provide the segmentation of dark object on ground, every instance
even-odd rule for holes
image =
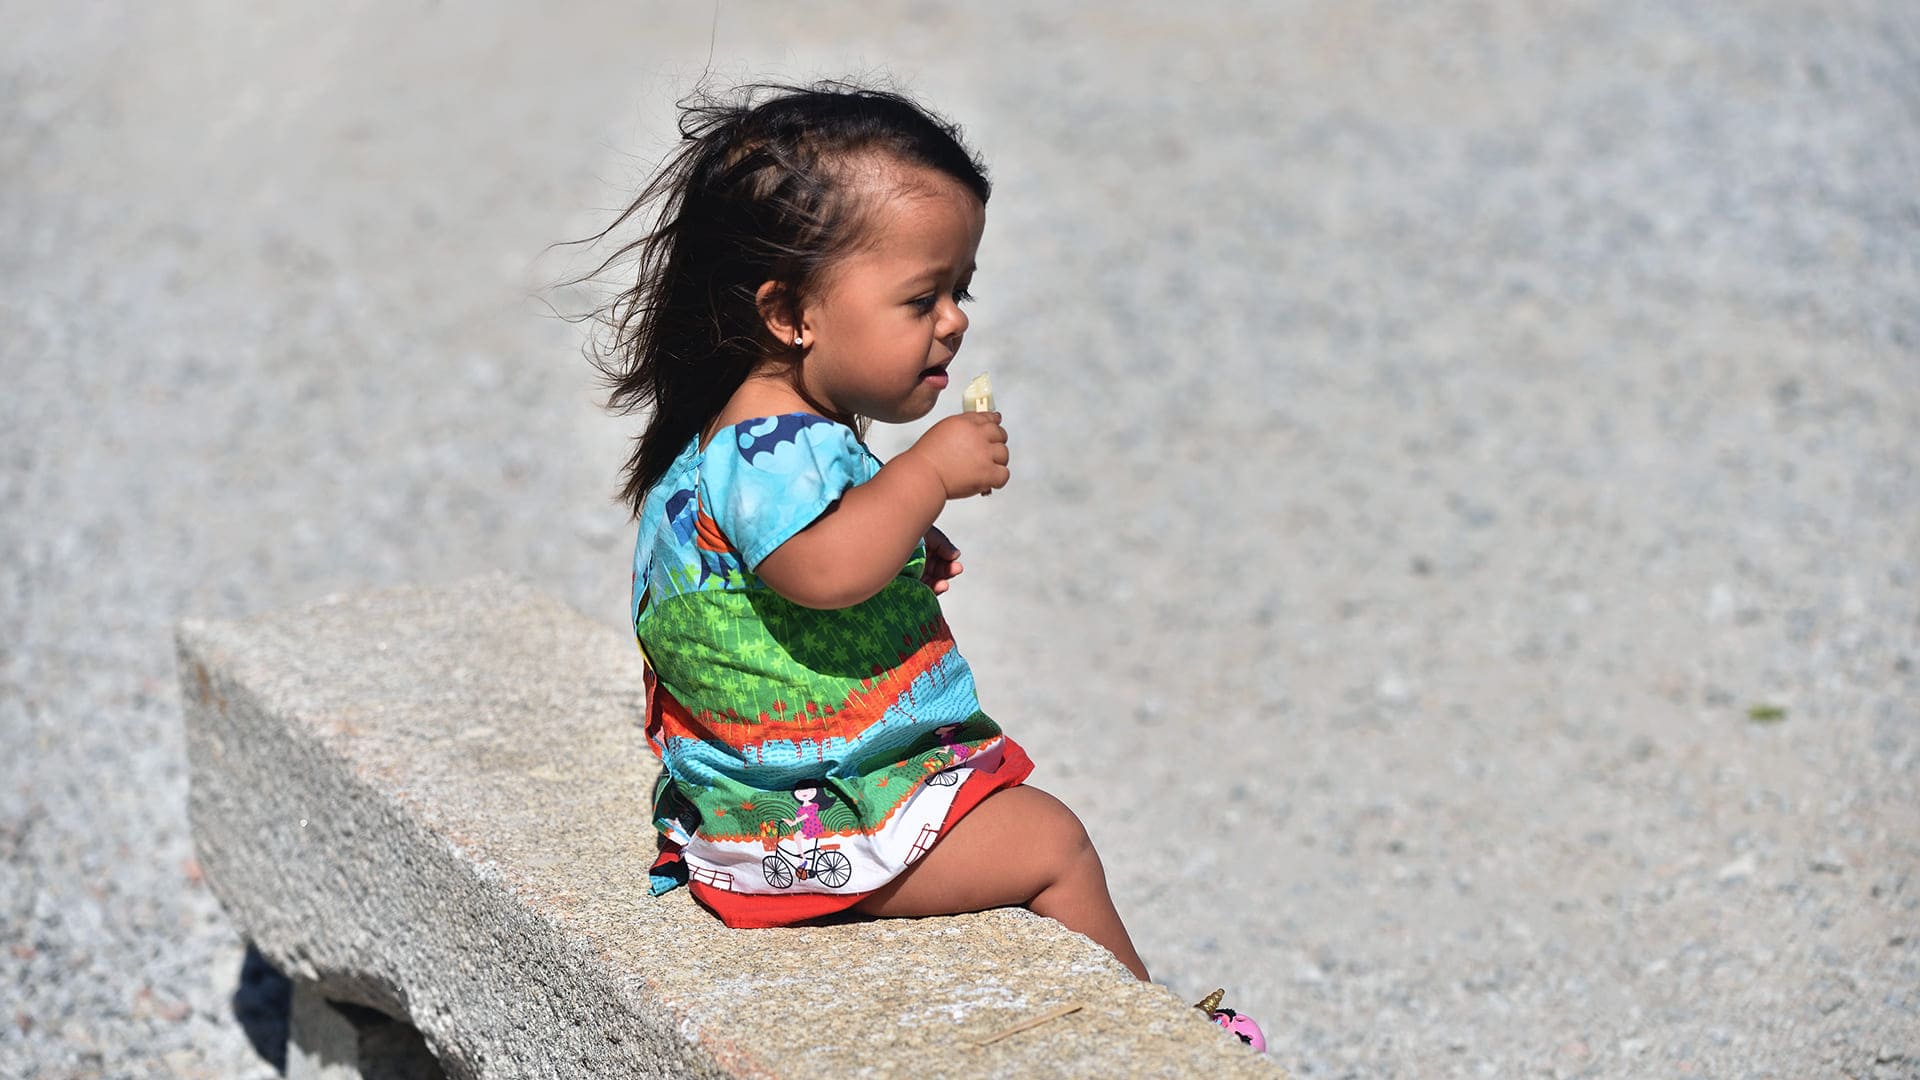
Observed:
[[[277,969],[253,946],[249,945],[243,961],[238,984],[231,999],[234,1015],[255,1051],[278,1071],[285,1071],[292,986],[290,980]]]

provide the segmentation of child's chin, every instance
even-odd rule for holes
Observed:
[[[918,396],[913,400],[902,403],[894,409],[883,413],[870,414],[870,418],[878,422],[898,424],[912,422],[920,419],[932,412],[937,402],[937,394],[922,401]]]

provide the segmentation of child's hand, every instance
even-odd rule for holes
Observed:
[[[1009,480],[1007,437],[999,411],[951,415],[933,426],[902,456],[910,456],[930,465],[940,479],[948,500],[986,494],[1005,485]]]
[[[959,560],[960,553],[945,534],[936,527],[930,527],[925,535],[926,555],[921,581],[930,587],[936,595],[942,594],[948,590],[950,580],[960,574],[963,568]]]

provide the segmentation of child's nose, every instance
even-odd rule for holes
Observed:
[[[961,336],[968,328],[971,322],[965,311],[955,302],[949,299],[945,305],[948,311],[948,315],[945,321],[944,332],[940,335],[943,339]]]

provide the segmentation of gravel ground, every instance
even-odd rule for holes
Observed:
[[[970,566],[948,608],[992,710],[1042,762],[1038,777],[1086,818],[1155,977],[1192,996],[1224,983],[1299,1076],[1920,1076],[1920,69],[1920,18],[1907,3],[1334,3],[938,7],[560,6],[369,4],[271,10],[188,1],[174,5],[9,6],[0,49],[0,967],[0,1076],[272,1076],[234,1015],[244,947],[196,875],[169,630],[182,614],[240,615],[350,589],[510,569],[616,625],[625,607],[627,524],[606,498],[629,426],[598,415],[573,328],[544,314],[586,294],[542,289],[577,261],[544,246],[594,229],[668,144],[671,101],[710,67],[721,81],[889,70],[964,123],[997,175],[966,370],[991,369],[1016,443],[1014,485],[946,516]]]

